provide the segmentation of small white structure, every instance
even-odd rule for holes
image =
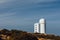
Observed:
[[[46,31],[46,20],[43,18],[42,17],[39,21],[39,23],[35,23],[34,26],[34,33],[44,33],[45,35]]]
[[[39,23],[35,23],[34,26],[34,33],[39,33]]]
[[[39,20],[40,28],[40,33],[46,33],[46,20],[43,18]]]

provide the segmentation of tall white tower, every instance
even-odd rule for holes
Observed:
[[[34,26],[34,33],[39,33],[39,23],[35,23]]]
[[[42,17],[39,21],[40,29],[40,33],[46,33],[46,20],[43,18]]]

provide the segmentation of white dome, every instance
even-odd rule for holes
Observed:
[[[39,21],[39,23],[45,23],[46,20],[43,18],[42,17]]]

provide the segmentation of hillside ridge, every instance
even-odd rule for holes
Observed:
[[[60,36],[53,35],[51,34],[46,34],[34,33],[29,33],[25,31],[17,30],[11,30],[3,29],[1,30],[0,31],[0,40],[60,40]]]

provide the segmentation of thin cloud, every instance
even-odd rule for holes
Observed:
[[[9,0],[0,0],[0,3],[4,3],[8,1]]]
[[[0,3],[4,3],[14,1],[12,0],[0,0]]]
[[[12,2],[20,2],[22,4],[26,4],[29,3],[27,4],[34,3],[45,2],[50,2],[57,1],[59,0],[0,0],[0,3]]]
[[[4,17],[11,16],[15,15],[17,13],[2,13],[1,15],[0,13],[0,17]]]

